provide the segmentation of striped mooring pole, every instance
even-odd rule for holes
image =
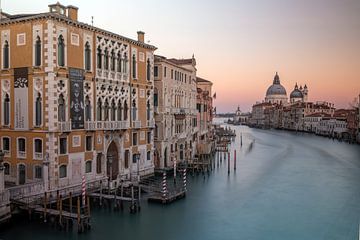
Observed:
[[[186,167],[183,171],[183,178],[184,190],[186,193],[187,189],[186,179],[187,171],[187,170]]]
[[[83,206],[85,206],[85,202],[86,188],[86,184],[85,177],[83,174],[82,179],[82,202]]]
[[[167,188],[167,187],[166,172],[163,173],[162,188],[162,196],[164,200],[166,198]]]

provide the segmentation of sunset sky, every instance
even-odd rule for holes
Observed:
[[[91,24],[91,16],[94,16],[94,25],[135,39],[138,29],[146,32],[145,40],[158,47],[157,54],[172,58],[189,58],[194,54],[197,61],[198,76],[214,82],[213,90],[218,94],[215,102],[218,112],[234,111],[238,104],[243,111],[249,111],[253,103],[264,100],[266,90],[272,82],[275,71],[279,72],[281,82],[285,87],[289,96],[295,84],[308,84],[310,101],[324,100],[334,102],[336,107],[346,107],[360,92],[360,0],[226,0],[222,1],[198,0],[171,1],[167,0],[105,0],[99,1],[85,0],[59,1],[65,5],[71,4],[79,7],[79,20]],[[48,12],[47,5],[56,1],[35,0],[31,1],[17,0],[2,0],[2,10],[10,14],[25,13]]]

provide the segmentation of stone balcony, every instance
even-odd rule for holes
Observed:
[[[132,124],[132,128],[141,128],[141,121],[133,121]]]
[[[26,157],[26,152],[24,151],[18,151],[17,154],[17,158],[20,158],[25,159]]]
[[[89,131],[102,130],[124,130],[129,128],[129,121],[86,121],[85,124],[85,130]]]
[[[34,155],[34,159],[37,160],[42,160],[43,158],[43,153],[35,152]]]
[[[70,132],[71,130],[71,121],[64,121],[62,122],[58,122],[58,130],[61,132]]]
[[[106,70],[104,69],[97,69],[96,73],[96,77],[98,78],[109,79],[117,81],[127,81],[128,79],[128,73],[119,72]]]
[[[147,126],[145,127],[151,128],[155,128],[155,121],[153,120],[147,120]]]

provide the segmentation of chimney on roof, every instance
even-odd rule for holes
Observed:
[[[67,8],[68,18],[69,18],[74,21],[77,21],[78,19],[78,7],[72,6],[73,5],[68,5]]]
[[[138,37],[138,41],[144,43],[144,39],[145,33],[142,31],[138,31],[137,33]]]

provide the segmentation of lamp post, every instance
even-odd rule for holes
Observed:
[[[5,153],[4,155],[4,153],[1,149],[0,151],[0,193],[4,191],[5,187],[4,171],[3,161]]]

